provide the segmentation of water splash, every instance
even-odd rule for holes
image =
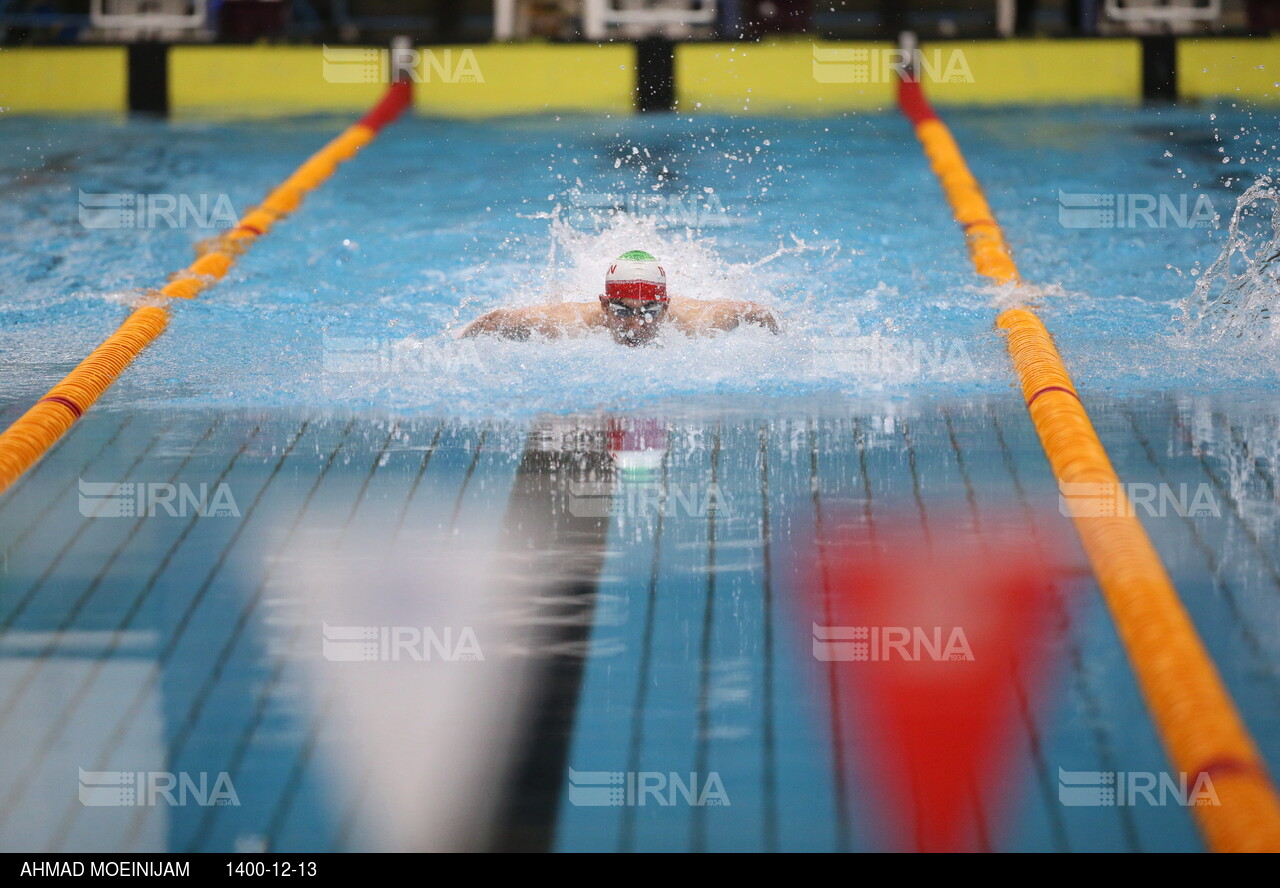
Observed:
[[[516,295],[516,301],[531,303],[592,300],[601,291],[605,267],[612,258],[630,249],[643,249],[656,255],[667,267],[668,285],[674,296],[698,299],[742,299],[758,301],[775,306],[797,271],[819,272],[812,262],[789,263],[778,260],[815,254],[818,262],[826,266],[841,252],[838,244],[811,245],[792,233],[789,245],[780,240],[772,252],[744,262],[729,261],[723,256],[718,233],[746,224],[740,217],[726,214],[720,224],[706,231],[691,225],[673,225],[661,214],[637,213],[621,207],[583,223],[574,206],[579,193],[573,190],[565,196],[565,205],[532,217],[548,220],[549,256],[525,292]],[[535,257],[522,254],[521,261],[532,262]]]
[[[293,401],[412,410],[441,409],[464,415],[508,415],[602,407],[621,408],[693,396],[726,394],[786,398],[821,393],[893,396],[930,388],[946,391],[979,388],[998,376],[999,342],[991,332],[982,292],[949,294],[926,302],[880,280],[874,267],[860,268],[859,280],[850,281],[851,250],[837,242],[810,242],[796,233],[785,233],[747,253],[704,232],[674,228],[651,216],[616,211],[600,225],[582,227],[556,209],[534,216],[546,224],[546,235],[503,245],[488,267],[502,277],[503,287],[457,302],[440,330],[424,324],[408,329],[356,323],[343,316],[325,327],[321,344],[298,344],[299,361],[288,375],[274,374],[269,387],[252,384],[237,390],[239,397],[285,397]],[[630,248],[651,251],[664,263],[673,295],[689,299],[747,299],[768,306],[780,320],[781,336],[754,327],[693,340],[668,332],[649,349],[621,349],[603,332],[551,342],[455,339],[459,327],[485,310],[499,306],[595,301],[609,260]],[[937,302],[970,304],[983,319],[978,338],[936,318]]]
[[[1188,337],[1233,338],[1253,342],[1280,338],[1280,329],[1275,322],[1273,307],[1280,299],[1280,193],[1271,177],[1261,177],[1240,196],[1230,223],[1227,242],[1220,255],[1201,275],[1191,295],[1182,302],[1184,331]]]

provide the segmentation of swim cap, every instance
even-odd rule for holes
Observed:
[[[624,253],[611,263],[606,274],[605,292],[608,299],[630,298],[648,301],[668,301],[665,272],[654,256],[644,251],[635,250]]]

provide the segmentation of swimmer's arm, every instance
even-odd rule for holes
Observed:
[[[459,338],[473,338],[483,335],[496,335],[505,338],[526,339],[531,331],[523,324],[515,311],[510,309],[498,309],[486,313],[468,324],[459,334]]]
[[[740,301],[725,301],[716,304],[709,320],[712,327],[723,330],[731,330],[742,324],[750,324],[762,327],[775,334],[779,332],[777,321],[770,310],[755,303]]]
[[[535,333],[552,338],[557,338],[574,330],[593,326],[590,313],[591,305],[584,303],[562,303],[557,305],[499,309],[486,313],[463,329],[458,338],[472,338],[479,335],[490,334],[509,339],[527,340]]]
[[[494,335],[508,339],[527,340],[537,326],[536,319],[531,316],[527,309],[498,309],[486,313],[467,325],[459,334],[459,338],[473,338],[483,335]]]

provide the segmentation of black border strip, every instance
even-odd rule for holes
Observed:
[[[1142,97],[1147,100],[1172,101],[1178,99],[1177,48],[1177,38],[1172,35],[1147,35],[1141,37],[1142,59]]]
[[[641,112],[664,111],[674,111],[676,102],[675,81],[675,42],[665,37],[650,37],[636,41],[635,94],[636,109]]]
[[[599,581],[612,517],[576,517],[565,508],[564,481],[578,478],[613,483],[612,464],[601,436],[586,436],[587,447],[545,448],[543,428],[533,427],[512,487],[502,534],[509,551],[521,554],[518,560],[529,576],[541,577],[531,589],[534,610],[530,646],[531,692],[523,703],[509,775],[493,820],[488,850],[503,852],[547,852],[555,847],[560,801],[564,793],[568,760],[586,662],[585,650],[591,636]]]
[[[127,45],[127,61],[128,111],[165,116],[169,115],[168,58],[169,45],[164,43],[148,42]]]

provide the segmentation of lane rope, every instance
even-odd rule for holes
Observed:
[[[404,111],[411,101],[411,82],[402,81],[391,84],[381,101],[362,118],[314,154],[232,228],[197,248],[202,255],[158,290],[143,297],[142,302],[108,338],[0,435],[0,494],[4,493],[23,473],[35,464],[71,427],[150,343],[164,331],[170,319],[170,302],[175,299],[191,299],[221,279],[239,257],[278,222],[297,209],[305,195],[332,176],[338,164],[350,159]]]
[[[1113,617],[1157,729],[1175,770],[1187,775],[1189,793],[1201,774],[1208,774],[1219,803],[1191,807],[1207,846],[1214,851],[1280,851],[1280,801],[1263,759],[1127,497],[1048,330],[1030,307],[1003,310],[995,322],[1007,335],[1007,344],[1029,413],[1062,492],[1081,484],[1105,497],[1110,514],[1094,517],[1074,509],[1073,521]],[[911,122],[964,234],[975,270],[998,284],[1021,284],[1021,278],[1005,238],[954,137],[926,100],[918,80],[911,75],[898,80],[899,107]]]

